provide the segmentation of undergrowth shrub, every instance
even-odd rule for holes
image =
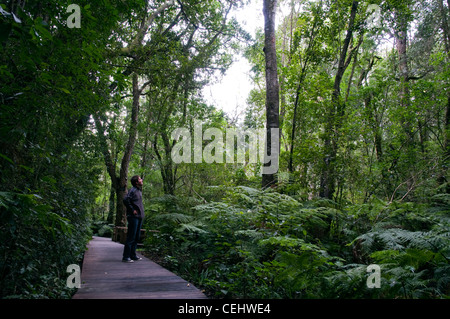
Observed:
[[[425,205],[395,202],[388,203],[375,198],[368,203],[343,207],[330,200],[299,202],[293,197],[270,190],[260,190],[242,187],[213,187],[206,203],[174,196],[164,196],[153,200],[147,226],[159,231],[148,236],[145,243],[147,252],[157,258],[165,266],[203,287],[212,296],[218,298],[444,298],[449,296],[449,238],[448,207],[442,196],[436,199],[440,203]],[[375,263],[381,266],[381,288],[367,288],[367,265]]]
[[[89,232],[86,214],[77,210],[74,206],[69,210],[55,202],[51,202],[36,194],[28,194],[8,192],[0,192],[0,253],[2,257],[0,261],[0,298],[46,299],[51,298],[70,298],[75,289],[66,288],[66,281],[69,274],[66,271],[68,264],[80,264],[87,243]]]

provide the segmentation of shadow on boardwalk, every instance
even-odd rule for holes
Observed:
[[[111,239],[99,237],[94,237],[89,243],[84,259],[81,276],[81,287],[73,297],[73,299],[206,299],[207,297],[198,289],[191,284],[143,256],[141,261],[137,261],[133,263],[123,263],[121,260],[123,249],[123,245],[112,241]]]

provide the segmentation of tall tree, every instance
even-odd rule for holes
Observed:
[[[448,21],[448,14],[450,7],[450,1],[447,0],[447,9],[444,5],[444,0],[437,0],[439,9],[441,14],[441,27],[443,32],[443,36],[444,40],[447,59],[447,66],[450,62],[450,27]],[[444,127],[444,151],[443,155],[444,161],[444,169],[448,169],[450,165],[450,91],[447,91],[447,102],[445,114]],[[450,182],[447,181],[447,192],[450,192]],[[445,180],[444,176],[439,177],[442,184]]]
[[[407,53],[408,41],[408,33],[410,18],[409,8],[410,4],[407,1],[400,3],[396,1],[392,1],[392,10],[394,14],[394,23],[393,30],[398,58],[398,69],[400,85],[400,89],[399,96],[402,109],[405,134],[408,140],[408,145],[414,141],[414,135],[410,124],[413,122],[413,118],[408,117],[410,113],[410,82],[411,78],[410,77],[409,58]]]
[[[320,184],[320,196],[331,199],[334,195],[336,178],[335,165],[338,150],[339,136],[339,131],[344,113],[345,109],[345,105],[340,96],[342,78],[352,58],[352,54],[357,46],[353,47],[348,53],[350,44],[353,37],[356,15],[358,8],[358,1],[353,1],[350,14],[346,36],[341,49],[333,87],[332,98],[330,108],[327,115],[325,130],[323,169],[322,170]]]
[[[246,36],[230,17],[231,10],[240,3],[233,1],[219,2],[206,5],[200,2],[183,5],[181,18],[178,24],[180,30],[171,32],[161,35],[161,48],[165,47],[164,55],[156,60],[162,72],[153,72],[154,89],[147,95],[150,102],[151,113],[153,117],[147,122],[153,127],[152,134],[152,149],[160,169],[163,184],[164,192],[173,195],[176,189],[176,185],[180,178],[177,174],[178,164],[173,162],[171,153],[174,146],[178,141],[171,141],[171,131],[176,127],[184,127],[192,121],[195,116],[199,119],[202,117],[198,109],[196,99],[196,92],[209,81],[207,76],[214,70],[225,71],[231,63],[230,50],[241,36]]]
[[[277,5],[277,0],[264,0],[263,8],[264,18],[264,29],[265,37],[264,44],[266,79],[266,159],[263,168],[262,183],[262,187],[267,187],[275,185],[277,182],[277,174],[272,172],[268,173],[267,167],[272,166],[278,167],[279,153],[279,145],[272,149],[272,140],[276,136],[272,136],[272,132],[279,130],[279,86],[277,66],[276,40],[275,35],[275,20]],[[275,151],[275,155],[271,153]],[[270,162],[267,158],[271,158]]]
[[[136,33],[131,39],[126,47],[111,54],[114,55],[119,55],[131,60],[123,69],[121,76],[126,77],[131,76],[132,80],[131,94],[132,98],[132,102],[130,122],[127,142],[123,153],[119,170],[119,174],[117,174],[115,162],[112,161],[110,152],[105,139],[105,129],[100,119],[103,116],[100,111],[93,115],[102,147],[106,166],[110,177],[112,186],[115,190],[116,196],[116,210],[115,225],[121,227],[126,225],[126,210],[122,200],[127,191],[128,177],[128,170],[137,137],[137,133],[141,94],[149,84],[150,80],[140,85],[139,78],[143,71],[140,69],[150,58],[147,52],[149,45],[154,43],[151,38],[147,43],[144,39],[150,27],[157,17],[175,3],[171,0],[165,2],[154,10],[147,10],[147,4],[138,15],[138,25]],[[174,23],[172,23],[163,31],[166,32],[174,26],[176,22],[176,18]],[[110,87],[113,91],[118,86],[117,82],[113,82]]]
[[[322,39],[318,39],[322,30],[320,30],[324,14],[321,7],[321,3],[317,5],[311,4],[311,9],[307,11],[306,16],[295,17],[303,20],[301,24],[304,25],[305,31],[299,28],[295,30],[292,41],[292,45],[290,49],[292,55],[298,55],[299,62],[294,67],[299,68],[294,70],[297,80],[293,109],[292,126],[290,137],[288,169],[290,173],[294,173],[294,167],[293,163],[294,159],[294,150],[297,133],[299,106],[304,87],[304,82],[310,65],[318,64],[321,60],[322,53],[319,51],[318,47]],[[305,44],[301,41],[307,41],[306,49],[304,48]],[[310,24],[305,21],[312,19]],[[301,53],[296,53],[297,51]]]

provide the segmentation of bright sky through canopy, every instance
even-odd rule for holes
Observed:
[[[204,96],[209,103],[216,107],[225,111],[233,120],[238,116],[242,120],[246,106],[246,100],[252,87],[251,80],[249,75],[251,67],[247,60],[242,55],[236,55],[233,59],[233,63],[224,76],[215,83],[207,86],[203,89]],[[261,1],[253,0],[242,9],[233,13],[237,20],[247,32],[248,32],[254,37],[256,29],[264,26],[264,21],[262,13],[262,5]]]

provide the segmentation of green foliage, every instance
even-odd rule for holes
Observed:
[[[280,80],[280,178],[278,189],[259,190],[261,169],[252,165],[172,163],[170,134],[176,127],[186,127],[192,133],[194,120],[203,120],[204,129],[236,127],[226,114],[205,103],[200,90],[213,79],[215,70],[223,74],[242,45],[250,44],[244,53],[251,63],[255,88],[249,96],[244,125],[253,128],[263,128],[265,104],[263,32],[259,29],[253,42],[228,11],[241,6],[244,1],[178,1],[155,17],[142,40],[140,34],[144,19],[164,1],[98,1],[96,5],[80,0],[82,28],[68,29],[66,8],[72,1],[7,1],[1,3],[0,22],[0,255],[0,298],[69,298],[73,292],[65,287],[66,266],[79,263],[90,235],[111,236],[112,225],[102,219],[106,198],[111,219],[118,199],[110,195],[117,176],[114,171],[127,144],[131,114],[131,74],[137,74],[142,88],[135,146],[128,170],[145,176],[146,229],[151,230],[145,244],[148,253],[168,267],[204,287],[214,297],[241,298],[449,298],[449,243],[450,207],[448,163],[448,53],[442,42],[442,15],[436,3],[380,1],[381,25],[369,26],[367,4],[360,2],[339,93],[339,114],[330,114],[334,90],[333,83],[348,22],[351,1],[290,2],[290,14],[282,18],[276,39]],[[398,35],[399,28],[407,28],[408,81],[401,81],[400,52],[385,43]],[[326,165],[331,165],[336,188],[330,199],[315,199],[322,184],[321,175]],[[371,289],[366,286],[367,266],[373,263],[381,266],[381,288]],[[327,123],[335,123],[336,131],[325,131]],[[336,156],[327,163],[330,149]],[[94,126],[93,116],[102,126]]]
[[[340,208],[331,200],[320,200],[302,203],[289,196],[269,190],[259,190],[247,187],[213,187],[212,191],[222,194],[221,199],[200,204],[178,197],[165,197],[157,199],[155,208],[172,207],[166,211],[162,209],[155,209],[147,224],[160,232],[153,233],[145,242],[146,250],[164,265],[195,282],[214,297],[251,298],[446,298],[449,293],[448,261],[449,257],[449,224],[436,215],[436,205],[422,205],[396,202],[390,204],[374,199],[371,203]],[[375,263],[381,266],[381,288],[367,288],[367,265]],[[441,213],[447,214],[448,207],[441,207]]]
[[[99,178],[101,171],[98,144],[92,131],[86,129],[91,114],[106,107],[105,96],[112,72],[111,67],[104,63],[111,40],[110,36],[119,23],[119,11],[126,15],[125,6],[130,10],[137,5],[135,1],[128,2],[126,6],[120,1],[103,1],[101,6],[91,6],[85,1],[78,2],[82,17],[82,28],[70,29],[65,22],[69,15],[66,10],[71,1],[18,2],[2,0],[0,18],[0,143],[1,147],[0,166],[0,227],[1,231],[0,254],[0,298],[70,298],[75,290],[66,288],[67,266],[80,263],[91,233],[90,227],[91,215],[99,187]]]
[[[447,298],[449,293],[449,280],[448,271],[450,251],[450,238],[448,218],[448,206],[428,205],[419,205],[411,203],[395,203],[380,205],[377,210],[376,219],[369,230],[358,236],[348,245],[352,247],[355,259],[366,264],[374,263],[381,265],[381,288],[374,291],[374,296],[378,298]],[[345,276],[340,272],[335,272],[331,278],[335,283],[337,296],[348,297],[352,295],[357,286],[361,287],[359,280],[364,272],[364,265],[358,264],[345,269]],[[362,297],[368,297],[372,295],[365,289]]]
[[[0,217],[1,241],[0,252],[3,257],[0,263],[1,279],[1,286],[0,295],[4,298],[69,298],[73,291],[65,287],[67,276],[66,269],[68,265],[80,263],[87,241],[85,225],[86,221],[82,219],[79,213],[74,214],[69,211],[64,212],[65,217],[61,216],[61,212],[56,213],[54,208],[47,203],[42,197],[36,194],[24,194],[8,192],[0,192]]]
[[[107,223],[109,222],[102,220],[98,220],[100,221],[94,221],[91,223],[91,227],[92,233],[94,236],[107,237],[111,238],[112,237],[114,225],[112,224]]]

